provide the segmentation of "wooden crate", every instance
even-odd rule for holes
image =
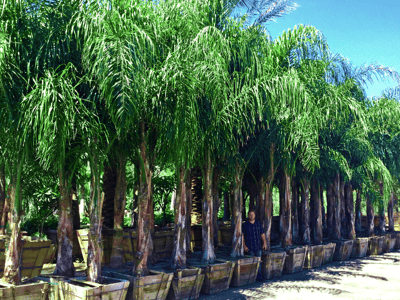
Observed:
[[[396,232],[396,244],[395,249],[397,249],[395,250],[400,249],[400,232]]]
[[[262,257],[261,272],[264,278],[266,279],[270,279],[274,277],[280,277],[282,274],[285,263],[286,256],[286,252],[282,249],[283,250],[273,250],[270,252],[263,254]]]
[[[325,247],[324,256],[322,264],[325,264],[333,261],[333,257],[335,252],[336,244],[334,243],[324,243],[323,246]]]
[[[202,269],[194,267],[190,267],[186,269],[179,269],[174,272],[174,277],[172,281],[171,287],[169,290],[167,297],[168,300],[180,300],[195,299],[199,298],[200,291],[203,284],[205,275],[202,273]]]
[[[367,255],[378,255],[379,242],[379,238],[375,236],[368,238],[368,246]]]
[[[339,241],[333,241],[331,242],[336,243],[335,251],[334,255],[333,260],[338,261],[342,261],[347,260],[349,259],[352,252],[353,244],[354,241],[352,240],[341,240]]]
[[[3,300],[44,300],[48,298],[49,283],[41,281],[36,282],[23,283],[20,285],[13,285],[2,282],[0,282],[0,299]]]
[[[50,240],[41,241],[39,240],[30,240],[24,239],[23,244],[21,256],[21,267],[20,265],[21,276],[31,278],[39,276],[42,270],[45,258],[51,244]]]
[[[113,230],[103,229],[102,232],[102,241],[101,239],[103,250],[102,265],[109,264],[111,256],[113,244]],[[133,261],[133,250],[132,239],[131,237],[132,233],[124,230],[124,233],[122,243],[123,250],[124,254],[124,258],[125,262],[129,262]],[[87,264],[88,246],[88,229],[81,229],[77,230],[77,234],[79,243],[82,253],[83,258]]]
[[[235,265],[235,262],[218,259],[214,260],[214,262],[210,264],[203,264],[194,259],[190,259],[192,260],[188,260],[188,264],[202,269],[205,276],[203,285],[201,289],[201,294],[213,294],[221,292],[226,290],[229,288],[232,278]]]
[[[218,228],[218,239],[219,245],[224,246],[232,246],[233,231],[230,225],[223,225]]]
[[[170,230],[166,230],[158,231],[155,232],[154,244],[156,256],[160,259],[165,258],[171,258],[172,256],[173,246],[174,232],[171,228]]]
[[[202,226],[200,225],[192,225],[191,228],[191,251],[201,250],[202,248]]]
[[[124,274],[116,272],[104,272],[104,275],[108,276],[114,279],[122,279],[128,281],[128,287],[126,296],[125,300],[163,300],[167,297],[171,284],[173,277],[173,273],[167,273],[150,270],[148,276],[137,277],[128,274]]]
[[[126,300],[127,291],[129,286],[129,281],[121,279],[104,277],[102,275],[101,280],[102,283],[98,283],[87,281],[85,277],[77,277],[68,279],[60,280],[58,283],[60,299],[64,300],[95,300],[99,299],[116,300]]]
[[[59,283],[59,282],[63,280],[68,279],[67,277],[56,275],[50,274],[52,275],[41,275],[35,278],[35,279],[49,283],[48,296],[46,299],[51,300],[60,300]]]
[[[304,268],[309,269],[320,267],[324,259],[325,252],[325,248],[324,245],[311,245],[309,246],[308,247],[306,257],[305,256]]]
[[[367,254],[368,246],[369,242],[369,238],[356,238],[353,243],[352,254],[351,252],[351,257],[361,258],[366,256]]]
[[[308,246],[295,246],[285,251],[287,255],[285,261],[284,273],[292,273],[301,272],[303,269],[306,256],[308,248]]]
[[[389,252],[393,252],[394,251],[396,246],[396,242],[397,238],[395,233],[391,233],[389,234],[388,234],[390,242],[389,245]]]
[[[235,287],[242,286],[254,283],[256,280],[257,275],[261,260],[261,257],[245,256],[247,257],[236,260],[233,273],[232,278],[230,285]]]
[[[377,254],[379,255],[383,254],[383,253],[385,238],[384,236],[377,236],[378,240],[378,250]]]
[[[39,240],[32,240],[28,237],[23,239],[22,244],[23,244],[21,256],[21,267],[20,265],[21,276],[24,277],[32,278],[40,275],[43,267],[44,261],[51,244],[50,240],[43,241]],[[5,239],[0,240],[0,276],[4,276],[3,275],[5,264]]]
[[[44,264],[54,263],[53,262],[55,257],[56,251],[56,245],[52,244],[51,244],[48,250],[44,260]]]

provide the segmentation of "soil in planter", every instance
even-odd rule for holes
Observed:
[[[86,277],[76,277],[68,279],[61,280],[58,282],[59,286],[59,291],[61,299],[76,300],[108,299],[118,300],[122,300],[126,299],[126,297],[129,285],[129,281],[122,279],[112,278],[101,276],[98,283],[86,281]]]

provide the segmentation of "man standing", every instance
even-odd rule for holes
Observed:
[[[255,211],[251,210],[248,213],[248,221],[243,224],[242,227],[244,251],[249,252],[248,255],[261,257],[261,250],[267,250],[267,244],[264,230],[262,226],[261,222],[255,219]],[[263,241],[263,245],[261,248],[261,239]]]
[[[244,251],[249,253],[247,255],[261,257],[262,250],[267,250],[267,244],[264,230],[262,226],[261,222],[255,219],[255,211],[250,210],[248,214],[248,221],[242,225],[242,234]],[[265,281],[261,273],[261,263],[257,275],[257,281]],[[261,239],[263,241],[263,245],[261,248]]]

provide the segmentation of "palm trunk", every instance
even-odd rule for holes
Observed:
[[[367,192],[366,196],[367,204],[367,228],[368,236],[373,236],[374,234],[374,209],[369,195]]]
[[[109,154],[108,159],[109,162],[105,162],[104,165],[103,181],[103,185],[102,189],[105,194],[105,198],[104,203],[102,210],[103,221],[102,228],[110,230],[114,228],[114,211],[115,203],[114,203],[116,192],[118,168],[115,158]]]
[[[219,172],[217,168],[214,168],[213,173],[212,191],[214,204],[214,209],[213,213],[214,213],[213,217],[214,245],[216,248],[218,245],[218,213],[220,205],[220,201],[218,191],[219,176]]]
[[[202,253],[202,261],[208,263],[213,262],[215,258],[214,247],[214,234],[213,229],[214,204],[212,192],[212,183],[213,173],[212,175],[213,168],[211,160],[211,153],[207,152],[205,157],[206,157],[205,165],[203,174],[204,186],[204,193],[202,211]]]
[[[274,166],[275,144],[271,142],[270,149],[270,165],[266,181],[261,177],[260,183],[261,191],[258,197],[259,202],[263,204],[262,208],[260,204],[259,211],[263,212],[263,222],[265,233],[267,245],[267,250],[270,251],[271,235],[272,223],[273,209],[272,205],[273,201],[272,196],[272,190],[276,169]]]
[[[267,195],[266,194],[266,187],[267,181],[265,177],[261,176],[258,180],[257,184],[253,190],[253,192],[257,193],[255,197],[257,198],[256,213],[256,217],[258,221],[265,225],[265,220],[267,216],[265,214],[265,209]]]
[[[291,179],[287,167],[284,167],[283,174],[282,172],[280,187],[280,212],[281,210],[280,219],[280,241],[281,247],[286,248],[292,245],[292,241],[291,218],[291,189],[290,185],[291,183]]]
[[[328,237],[332,238],[333,236],[334,216],[334,204],[335,200],[334,195],[334,189],[333,184],[329,184],[327,188],[327,231]]]
[[[304,175],[301,179],[301,219],[302,217],[301,225],[302,243],[305,245],[309,245],[311,242],[310,221],[310,207],[309,203],[310,193],[310,183],[308,179]]]
[[[324,231],[326,228],[326,217],[324,201],[323,193],[324,191],[323,186],[321,184],[319,185],[320,195],[321,208],[322,214],[322,227]]]
[[[319,184],[315,176],[312,178],[311,189],[311,199],[313,210],[312,212],[313,216],[313,226],[312,230],[313,234],[313,238],[314,244],[321,244],[323,240],[322,223],[322,209],[321,204],[320,193]]]
[[[91,184],[90,219],[90,225],[88,235],[88,247],[87,270],[87,281],[99,282],[101,273],[101,264],[103,252],[101,241],[102,223],[102,210],[105,199],[105,193],[101,192],[100,173],[97,153],[92,153],[91,170]],[[98,143],[96,139],[94,143]]]
[[[229,221],[231,218],[230,211],[229,194],[228,192],[225,192],[223,197],[224,199],[224,215],[223,220],[225,221]]]
[[[192,184],[191,179],[191,174],[187,174],[185,183],[186,185],[186,202],[187,200],[186,209],[186,238],[185,236],[186,250],[189,255],[191,252],[191,221],[192,201],[192,193],[191,188]]]
[[[346,183],[345,188],[345,194],[347,225],[347,230],[348,238],[352,240],[356,238],[355,228],[354,209],[353,189],[351,184],[350,183]]]
[[[357,190],[356,202],[355,213],[355,227],[356,235],[360,235],[362,231],[361,222],[361,191],[359,190]]]
[[[60,201],[59,203],[60,211],[57,235],[58,239],[58,250],[57,261],[55,270],[54,274],[56,275],[72,277],[75,273],[75,269],[73,263],[73,217],[72,212],[71,189],[68,183],[68,178],[66,173],[61,167],[59,173],[60,195]]]
[[[126,181],[126,163],[127,161],[123,154],[120,154],[117,169],[117,179],[115,192],[114,205],[114,223],[113,221],[114,228],[113,243],[110,261],[110,265],[115,268],[119,267],[124,263],[123,258],[123,249],[122,245],[123,239],[124,215],[126,203],[126,190],[127,186]]]
[[[5,234],[5,222],[3,225],[2,219],[3,221],[3,216],[7,213],[6,210],[6,180],[5,167],[3,163],[1,166],[0,164],[0,223],[0,234],[3,235]]]
[[[348,233],[347,232],[347,223],[346,208],[345,189],[345,185],[344,181],[341,181],[340,184],[340,199],[341,217],[341,234],[342,238],[347,237]]]
[[[243,172],[243,167],[238,164],[235,166],[234,183],[234,187],[233,210],[233,223],[234,229],[232,241],[232,248],[231,257],[244,256],[244,251],[242,239],[242,217],[243,201],[242,186]]]
[[[340,174],[338,173],[335,175],[333,187],[334,195],[333,216],[334,214],[333,223],[333,239],[337,240],[341,239],[341,202],[340,181]]]
[[[379,225],[378,230],[380,234],[385,233],[385,211],[383,201],[384,194],[383,191],[383,183],[382,180],[379,184],[380,192],[379,205]]]
[[[391,196],[390,200],[388,204],[388,214],[389,228],[389,232],[393,232],[394,230],[394,211],[393,206],[394,208],[394,193],[395,192],[391,191]]]
[[[299,186],[298,181],[296,177],[293,177],[292,182],[292,213],[293,211],[292,218],[292,223],[293,241],[298,242],[299,242],[299,225],[298,210],[300,206],[299,203]]]
[[[140,172],[140,178],[138,206],[139,206],[138,225],[138,241],[135,265],[135,275],[141,276],[147,273],[147,263],[150,251],[153,247],[153,243],[151,233],[151,213],[152,207],[151,203],[152,195],[152,171],[148,155],[148,148],[145,135],[146,134],[145,125],[142,121],[141,126],[141,135],[142,133],[140,148],[141,165]]]
[[[21,282],[21,277],[20,270],[22,246],[21,233],[21,210],[22,206],[21,199],[21,187],[20,183],[22,168],[22,162],[20,161],[16,167],[18,171],[17,176],[11,176],[10,191],[11,213],[10,228],[11,232],[10,239],[5,255],[5,261],[4,272],[3,276],[2,281],[12,284],[16,285]]]
[[[174,246],[172,256],[172,269],[182,269],[186,267],[186,254],[187,250],[186,235],[188,229],[186,228],[187,223],[186,219],[191,217],[187,215],[187,203],[186,178],[188,175],[184,166],[183,166],[178,169],[179,175],[179,182],[178,184],[175,202],[174,211],[175,218],[174,219]]]

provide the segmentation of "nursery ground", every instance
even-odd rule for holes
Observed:
[[[252,285],[241,288],[231,288],[224,292],[209,296],[201,295],[199,299],[203,300],[208,299],[213,300],[230,299],[228,300],[243,299],[276,299],[283,300],[288,299],[292,300],[297,299],[321,299],[325,300],[334,299],[345,299],[354,300],[358,299],[369,300],[389,300],[394,299],[398,300],[400,296],[400,251],[396,251],[377,256],[372,256],[360,259],[351,259],[348,261],[329,263],[317,269],[307,270],[294,274],[284,274],[282,277],[262,283],[258,282]]]

